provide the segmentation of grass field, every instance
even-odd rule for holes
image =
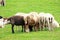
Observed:
[[[60,18],[59,20],[60,16],[60,0],[6,0],[6,6],[2,7],[1,5],[0,8],[0,15],[4,17],[8,17],[12,16],[17,12],[26,12],[27,13],[32,11],[41,12],[48,12],[54,15],[55,19],[60,23]],[[6,25],[5,28],[1,29],[0,27],[0,40],[60,40],[60,28],[55,28],[54,31],[49,31],[51,32],[47,31],[44,31],[32,32],[27,33],[21,32],[16,31],[16,26],[15,29],[15,34],[12,34],[11,31],[11,25]]]

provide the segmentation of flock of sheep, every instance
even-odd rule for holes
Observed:
[[[8,18],[2,18],[4,17],[0,16],[0,28],[2,28],[7,24],[11,24],[12,26],[12,33],[14,33],[14,25],[19,26],[21,25],[22,27],[22,31],[27,32],[33,31],[37,31],[42,30],[40,31],[47,29],[50,31],[52,31],[54,27],[59,27],[59,23],[57,22],[52,14],[48,13],[41,12],[39,13],[35,12],[25,13],[19,12],[14,15]]]

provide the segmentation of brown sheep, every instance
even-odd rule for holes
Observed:
[[[8,17],[8,21],[10,21],[10,23],[12,26],[12,33],[14,33],[14,25],[18,26],[22,25],[22,32],[23,30],[23,26],[25,25],[24,21],[23,16],[13,16],[9,18]]]
[[[16,16],[23,16],[24,18],[23,17],[25,24],[24,31],[27,32],[29,32],[29,29],[27,24],[26,26],[27,22],[27,16],[30,15],[22,12],[19,12],[14,15]]]
[[[29,30],[32,31],[33,29],[32,29],[33,27],[36,32],[37,31],[39,27],[38,24],[39,26],[39,22],[38,13],[36,12],[30,12],[28,16],[27,17],[27,23],[29,27]]]

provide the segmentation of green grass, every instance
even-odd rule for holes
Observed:
[[[2,7],[1,5],[0,8],[0,15],[4,17],[9,17],[14,15],[15,13],[20,12],[24,12],[28,13],[32,11],[41,12],[48,12],[54,15],[55,19],[60,23],[60,18],[59,20],[60,16],[60,0],[6,0],[6,6]],[[47,31],[43,31],[35,32],[31,32],[27,33],[21,32],[16,31],[16,26],[15,29],[15,34],[12,34],[11,31],[11,25],[6,25],[6,27],[2,29],[0,27],[0,40],[60,40],[60,28],[55,28],[54,31],[49,31],[51,32]]]

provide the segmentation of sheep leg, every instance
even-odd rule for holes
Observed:
[[[41,30],[43,31],[43,26],[41,26]]]
[[[44,28],[44,27],[45,26],[41,25],[41,29],[43,32]]]
[[[29,32],[29,26],[27,24],[25,27],[25,32]]]
[[[51,31],[51,27],[49,27],[49,31]]]
[[[51,31],[53,31],[53,25],[51,23]]]
[[[35,26],[35,31],[38,31],[39,30],[39,26],[38,22]]]
[[[34,26],[29,25],[29,31],[30,31],[34,30],[31,28]]]
[[[51,27],[49,21],[47,22],[48,30],[51,31]]]
[[[35,31],[37,31],[37,26],[35,26]]]
[[[12,33],[14,33],[14,25],[12,25]]]
[[[40,32],[42,29],[42,25],[43,24],[39,23]]]
[[[39,24],[40,32],[41,30],[41,24]]]
[[[22,33],[24,29],[23,25],[22,24]]]
[[[38,23],[38,31],[40,31],[40,28]]]
[[[25,26],[26,28],[25,24],[23,28],[24,30],[23,31],[25,32]]]
[[[40,22],[40,18],[39,21],[39,31],[41,29]]]
[[[47,23],[46,25],[45,23],[45,31],[47,31],[48,27]]]
[[[48,25],[48,29],[50,32],[50,25],[48,23],[47,27]]]
[[[38,31],[40,31],[40,27],[38,25]]]
[[[39,26],[39,27],[41,31],[44,30],[44,28],[43,30],[44,26],[40,21]]]
[[[40,31],[39,24],[38,22],[37,25],[37,31]]]
[[[48,25],[49,32],[50,31],[54,30],[53,29],[53,27],[51,23],[50,25]]]

